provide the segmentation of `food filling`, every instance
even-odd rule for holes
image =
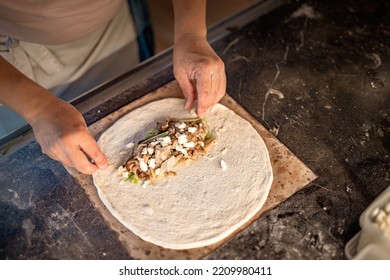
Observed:
[[[163,178],[175,176],[176,172],[172,170],[178,163],[187,160],[197,160],[199,156],[203,156],[207,155],[207,149],[216,141],[211,136],[206,121],[200,118],[184,120],[180,120],[168,118],[164,122],[158,123],[156,129],[150,132],[147,138],[139,142],[137,147],[131,143],[126,146],[132,147],[132,154],[123,166],[119,167],[118,172],[125,180],[136,184],[140,181],[147,182],[149,181],[153,183],[159,178]]]

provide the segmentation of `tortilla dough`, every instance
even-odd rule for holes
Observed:
[[[126,144],[132,142],[136,143],[146,137],[148,130],[155,127],[156,123],[166,117],[181,118],[196,117],[183,109],[184,99],[168,98],[147,104],[128,113],[102,134],[97,143],[108,158],[110,165],[108,169],[96,171],[93,176],[94,183],[102,200],[111,213],[127,228],[144,240],[166,248],[175,249],[189,249],[213,244],[227,237],[239,228],[261,209],[268,195],[273,178],[272,169],[267,149],[261,137],[249,123],[221,104],[217,104],[208,110],[206,117],[212,135],[217,136],[217,144],[211,148],[207,156],[178,167],[176,177],[160,180],[154,185],[136,185],[129,182],[122,183],[116,169],[125,162],[129,155],[124,153]],[[226,163],[227,169],[221,167],[221,160]]]

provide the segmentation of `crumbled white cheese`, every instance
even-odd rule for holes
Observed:
[[[136,158],[138,159],[141,170],[145,172],[148,170],[148,166],[145,162],[143,158]]]
[[[147,154],[147,148],[146,147],[142,149],[141,154],[143,155]]]
[[[117,169],[117,174],[123,178],[127,178],[129,175],[129,173],[125,167],[121,166]]]
[[[222,170],[227,170],[227,165],[225,161],[223,160],[221,160],[220,163]]]
[[[157,141],[153,141],[148,145],[153,146],[155,146],[160,143]]]
[[[147,153],[151,155],[154,153],[154,149],[152,147],[148,147],[147,149]]]
[[[122,166],[119,166],[117,170],[117,174],[121,174],[127,170]]]
[[[140,161],[140,169],[145,172],[148,171],[148,166],[144,161]]]
[[[148,163],[149,168],[154,169],[156,166],[156,160],[153,158],[151,158]]]
[[[193,142],[185,142],[187,143],[183,143],[183,147],[188,148],[194,148],[195,147],[195,143]]]
[[[174,149],[180,152],[184,155],[188,155],[187,150],[180,145],[175,145]]]
[[[185,129],[187,125],[183,122],[176,122],[175,124],[175,128],[176,126],[177,128],[183,130],[181,129]]]
[[[183,144],[187,142],[188,142],[187,136],[184,134],[180,134],[178,137],[178,143],[182,145]]]
[[[197,128],[195,127],[188,127],[188,132],[191,133],[195,133],[197,130]]]
[[[156,176],[157,175],[160,175],[161,169],[159,168],[158,167],[155,171]]]
[[[164,136],[166,137],[162,137],[158,139],[165,143],[170,144],[171,142],[171,137],[169,136]]]

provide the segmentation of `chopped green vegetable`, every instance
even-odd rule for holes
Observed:
[[[132,181],[133,177],[134,177],[134,173],[132,172],[130,172],[128,176],[125,180],[126,181]]]
[[[132,183],[137,184],[138,184],[139,180],[140,179],[136,176],[133,176],[132,181]]]
[[[202,120],[202,121],[205,125],[207,129],[208,132],[207,133],[205,136],[205,140],[207,140],[211,138],[211,134],[209,128],[208,123],[206,118],[205,118],[203,119]]]
[[[135,184],[137,184],[139,180],[139,178],[132,172],[130,172],[128,176],[125,180],[126,181],[130,181]]]
[[[138,144],[142,144],[147,142],[151,142],[153,140],[158,137],[163,137],[168,136],[170,132],[167,129],[166,131],[160,132],[160,133],[155,135],[149,136],[146,138],[140,141]]]
[[[146,137],[152,137],[159,133],[158,129],[157,128],[153,128],[147,131],[147,133],[148,136]]]
[[[202,122],[202,119],[200,118],[195,118],[191,119],[188,119],[178,120],[185,123],[189,123],[193,122],[197,123]]]

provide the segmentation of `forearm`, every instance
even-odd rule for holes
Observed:
[[[174,29],[174,38],[175,42],[179,40],[182,36],[189,35],[193,35],[200,36],[206,38],[207,33],[206,20],[206,0],[172,0],[173,5],[174,9],[175,22]]]
[[[0,85],[1,83],[0,92],[0,103],[13,110],[24,118],[27,122],[31,123],[37,116],[43,107],[49,108],[50,102],[54,102],[56,99],[51,93],[21,73],[4,59],[0,56]]]

